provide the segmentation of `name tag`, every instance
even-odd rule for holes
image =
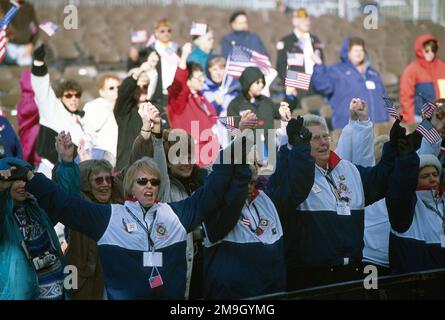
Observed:
[[[162,267],[163,265],[163,259],[162,252],[144,252],[143,255],[143,266],[146,267]]]
[[[320,187],[316,184],[314,184],[312,188],[312,190],[314,193],[318,193],[322,191]]]
[[[337,214],[340,215],[350,216],[351,215],[350,208],[348,204],[344,202],[340,202],[338,203],[337,204]]]
[[[366,82],[366,86],[368,90],[375,90],[376,88],[375,82],[370,80],[367,80]]]
[[[127,232],[130,233],[137,231],[137,224],[135,223],[127,223],[126,226]]]

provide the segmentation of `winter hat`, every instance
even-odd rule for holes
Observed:
[[[435,156],[431,154],[424,154],[419,156],[420,160],[420,162],[419,169],[421,170],[423,168],[427,166],[433,166],[437,168],[439,174],[441,174],[442,167],[440,162],[438,158]]]

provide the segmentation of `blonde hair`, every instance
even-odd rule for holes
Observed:
[[[143,157],[132,164],[128,169],[125,175],[123,185],[124,183],[124,192],[126,197],[131,197],[131,190],[136,179],[137,179],[136,175],[142,171],[150,174],[154,176],[159,179],[161,176],[159,168],[156,162],[151,158],[147,157]]]

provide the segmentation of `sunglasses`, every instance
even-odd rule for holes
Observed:
[[[70,99],[74,97],[78,99],[82,98],[81,97],[81,94],[77,93],[76,94],[66,93],[68,94],[64,94],[64,96],[66,99]]]
[[[137,180],[136,178],[136,183],[141,186],[146,186],[149,181],[152,187],[153,186],[155,187],[160,185],[160,179],[158,179],[138,178]]]
[[[171,33],[172,31],[172,29],[162,29],[158,31],[161,33]]]
[[[113,176],[107,176],[105,177],[96,177],[94,180],[94,181],[96,185],[100,185],[104,184],[105,181],[108,184],[112,184],[113,182]]]

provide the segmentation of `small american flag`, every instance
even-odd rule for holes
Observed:
[[[386,105],[388,110],[388,114],[396,119],[401,121],[401,117],[399,113],[395,107],[393,102],[391,98],[387,97],[382,97],[385,102]]]
[[[49,37],[51,37],[55,34],[59,27],[58,25],[50,21],[46,22],[45,22],[39,25],[39,28],[45,32]]]
[[[431,118],[435,109],[437,108],[437,105],[429,101],[428,101],[423,105],[422,110],[424,114],[427,118]]]
[[[232,51],[229,57],[227,65],[227,75],[239,78],[244,70],[248,67],[257,67],[265,74],[270,74],[272,67],[270,60],[268,56],[257,52],[248,48],[236,45],[232,47]]]
[[[6,48],[7,42],[6,33],[5,29],[0,29],[0,62],[5,58],[6,54]]]
[[[290,66],[303,66],[304,64],[304,55],[300,53],[287,53],[287,65]]]
[[[145,30],[137,30],[139,31],[135,31],[131,32],[131,42],[134,43],[142,43],[146,42],[148,38],[147,35],[147,31]]]
[[[201,36],[206,34],[207,32],[207,24],[202,23],[192,22],[190,33],[191,36]]]
[[[430,144],[434,144],[439,142],[440,140],[441,142],[441,137],[438,131],[432,126],[431,122],[427,120],[423,120],[418,126],[415,131],[417,131],[422,134],[422,135]]]
[[[161,275],[159,274],[155,276],[153,276],[149,278],[150,286],[153,289],[159,287],[163,285],[163,281]]]
[[[6,13],[4,16],[4,17],[0,22],[0,29],[7,27],[9,25],[13,18],[17,13],[19,11],[20,5],[14,1],[10,1],[13,5]]]
[[[285,86],[291,87],[308,91],[310,85],[311,75],[309,74],[304,73],[291,70],[287,70],[287,72],[285,80]]]
[[[229,116],[227,117],[222,117],[218,118],[221,124],[222,123],[230,132],[234,133],[238,133],[239,131],[239,129],[235,127],[235,117],[233,116]]]

